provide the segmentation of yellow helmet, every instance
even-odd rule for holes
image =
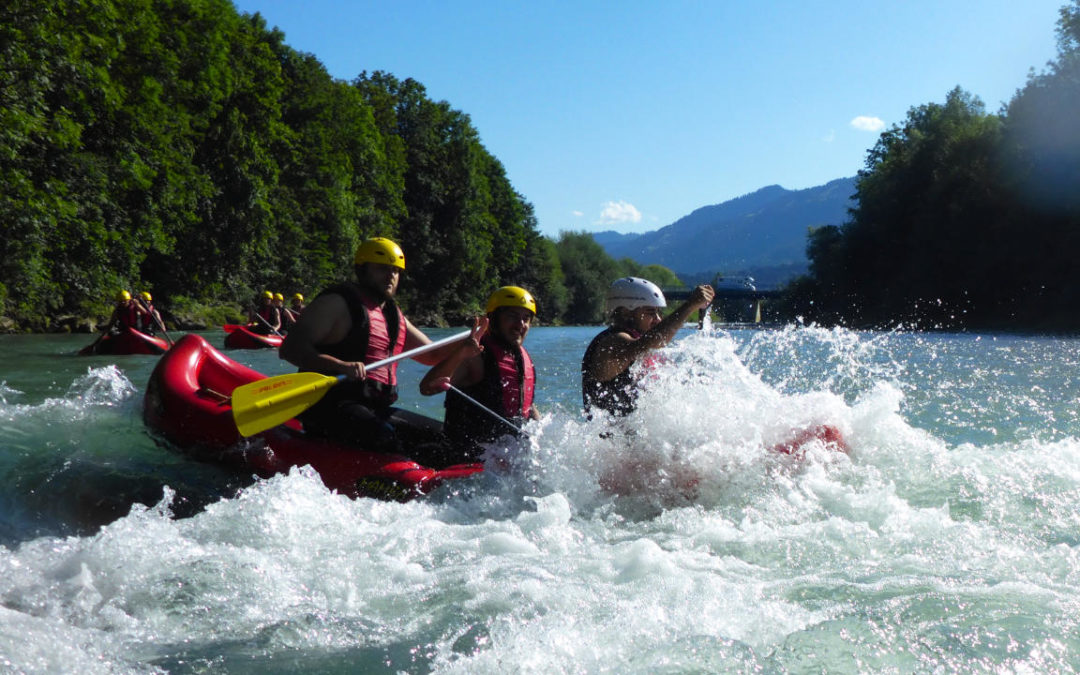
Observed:
[[[122,290],[117,293],[116,298],[117,301],[128,301],[132,299],[130,292],[126,290]]]
[[[151,302],[152,301],[152,297],[150,293],[145,291],[140,293],[140,296],[143,300],[147,302]]]
[[[495,291],[489,298],[486,308],[486,313],[490,314],[500,307],[524,307],[536,315],[536,304],[532,295],[523,288],[515,286],[504,286]]]
[[[369,238],[361,243],[356,252],[353,264],[359,265],[365,263],[378,263],[391,265],[405,270],[405,258],[402,250],[399,245],[389,239],[383,237]]]
[[[304,297],[301,293],[296,293],[292,296],[292,300],[295,300],[304,301]]]
[[[262,297],[267,299],[271,299],[272,300],[274,296],[272,292],[266,290],[262,292]]]
[[[274,293],[273,295],[273,299],[276,300],[282,301],[285,299],[284,298],[283,294],[279,293]]]

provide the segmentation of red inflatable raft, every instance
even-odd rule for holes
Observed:
[[[119,355],[138,354],[155,355],[164,353],[170,346],[163,338],[158,338],[129,327],[124,327],[119,333],[108,333],[80,350],[77,355]]]
[[[226,348],[239,349],[248,349],[279,348],[283,341],[283,337],[271,334],[265,335],[253,331],[247,326],[231,324],[225,324],[222,329],[226,332],[224,344]]]
[[[229,396],[236,386],[266,377],[224,356],[200,336],[189,334],[183,337],[160,359],[151,376],[145,395],[144,420],[147,425],[188,454],[200,459],[224,463],[265,477],[289,470],[292,466],[312,465],[328,488],[353,497],[365,496],[404,501],[431,491],[447,479],[463,477],[482,471],[483,464],[463,464],[436,470],[399,456],[366,451],[325,440],[306,436],[296,420],[247,439],[241,437],[233,421]]]

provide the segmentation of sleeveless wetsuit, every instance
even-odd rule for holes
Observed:
[[[596,336],[586,349],[582,364],[582,390],[584,407],[587,413],[593,408],[598,408],[619,416],[626,416],[636,408],[637,390],[636,380],[630,373],[631,365],[608,381],[599,381],[588,374],[586,364],[590,363],[603,338],[614,332],[627,332],[636,337],[633,331],[611,327]]]

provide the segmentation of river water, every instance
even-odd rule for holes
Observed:
[[[999,335],[876,333],[810,328],[685,330],[666,352],[667,366],[652,372],[627,432],[601,439],[606,422],[580,415],[579,362],[586,344],[600,329],[537,327],[526,342],[538,366],[538,400],[545,414],[529,442],[491,448],[514,460],[502,469],[445,485],[427,498],[402,504],[331,494],[309,470],[260,481],[192,461],[155,441],[141,422],[142,395],[155,357],[75,357],[89,336],[0,336],[0,672],[343,672],[699,673],[706,672],[1043,672],[1080,670],[1080,417],[1077,410],[1080,339]],[[801,460],[766,449],[801,428],[822,423],[837,425],[851,446],[846,454],[812,443]],[[441,416],[441,401],[414,393],[422,367],[405,364],[403,405]],[[271,375],[289,370],[270,352],[230,351],[229,356]],[[224,335],[203,333],[218,346]]]

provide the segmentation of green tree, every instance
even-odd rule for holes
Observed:
[[[969,291],[973,285],[998,288],[972,243],[978,238],[995,238],[1000,214],[996,197],[1000,118],[985,113],[979,99],[957,88],[948,93],[944,104],[929,104],[910,109],[906,122],[884,133],[870,153],[857,181],[857,204],[840,233],[825,227],[813,233],[808,249],[823,316],[842,317],[855,324],[887,325],[905,321],[925,326],[942,327],[963,325],[978,304]]]
[[[562,322],[568,306],[569,296],[557,248],[554,242],[532,230],[528,235],[526,247],[518,268],[510,273],[505,280],[506,284],[519,285],[529,290],[536,298],[538,305],[538,318],[541,323],[549,324]]]
[[[606,292],[611,282],[623,275],[620,267],[587,232],[562,232],[556,244],[568,294],[568,300],[565,321],[576,324],[590,324],[603,322]]]
[[[65,313],[103,315],[117,289],[152,290],[162,303],[248,302],[254,290],[313,293],[347,273],[358,241],[378,234],[399,239],[406,251],[409,274],[402,299],[420,319],[452,318],[476,311],[493,288],[510,282],[531,288],[541,300],[541,321],[560,322],[571,300],[557,245],[538,234],[533,207],[513,187],[502,164],[484,148],[467,114],[429,98],[421,83],[375,71],[348,83],[333,79],[314,56],[297,52],[258,15],[239,14],[229,0],[12,0],[0,7],[0,214],[7,235],[0,242],[0,313],[24,326],[44,327],[49,319]]]
[[[501,164],[485,150],[467,115],[450,107],[448,103],[428,100],[424,87],[412,79],[401,80],[382,72],[361,75],[354,83],[372,108],[376,123],[382,134],[400,137],[404,160],[404,214],[398,224],[399,239],[405,251],[409,281],[401,297],[422,319],[469,314],[482,306],[489,292],[505,281],[510,272],[517,268],[535,224],[530,205],[511,187]]]
[[[663,288],[676,288],[686,286],[671,269],[658,264],[640,265],[631,259],[625,258],[618,261],[622,271],[622,276],[634,276],[646,279]]]
[[[1010,218],[1016,223],[1015,234],[1006,244],[1011,254],[1009,273],[1013,287],[1010,304],[1003,309],[1026,326],[1076,327],[1080,313],[1080,292],[1074,280],[1080,270],[1074,254],[1080,244],[1080,130],[1080,14],[1080,1],[1074,0],[1061,9],[1057,27],[1058,54],[1043,73],[1032,74],[1006,107],[1004,129],[1004,149],[1008,170],[1008,190],[1012,198]]]
[[[871,151],[857,182],[857,206],[843,227],[815,229],[809,239],[810,276],[791,285],[787,296],[792,309],[816,319],[879,326],[903,322],[928,327],[1031,328],[1076,328],[1080,314],[1080,291],[1072,281],[1079,270],[1073,255],[1080,240],[1080,122],[1080,0],[1074,0],[1061,9],[1057,30],[1059,54],[1043,73],[1033,74],[1000,115],[986,115],[979,100],[956,87],[943,103],[913,107],[905,123],[885,132]]]

